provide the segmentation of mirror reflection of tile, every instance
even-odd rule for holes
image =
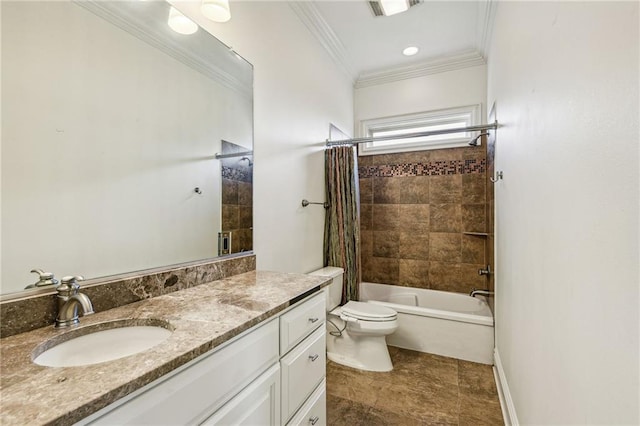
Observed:
[[[222,233],[227,240],[218,249],[227,252],[223,254],[230,254],[253,250],[252,227],[252,219],[253,155],[246,153],[247,149],[239,145],[223,140],[221,148],[222,154],[244,153],[235,157],[221,159],[222,189]]]

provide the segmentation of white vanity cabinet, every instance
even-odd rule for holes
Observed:
[[[281,314],[250,329],[209,353],[203,355],[77,423],[79,425],[219,425],[276,426],[288,424],[320,426],[326,424],[325,379],[326,360],[325,327],[325,299],[322,291],[288,308]]]
[[[212,415],[256,379],[275,366],[279,371],[278,356],[278,342],[279,330],[277,318],[252,329],[219,349],[204,355],[83,420],[78,424],[105,425],[190,425],[199,424],[208,419],[216,419]],[[275,388],[271,394],[273,410],[260,424],[271,425],[279,425],[279,379],[272,384]],[[262,398],[262,394],[254,396]]]
[[[281,410],[282,424],[324,424],[326,415],[326,398],[324,394],[326,369],[326,336],[325,317],[326,313],[324,292],[321,292],[280,316],[281,382]],[[309,401],[316,398],[315,414],[308,416],[305,410],[310,410]],[[321,413],[321,407],[325,407]]]

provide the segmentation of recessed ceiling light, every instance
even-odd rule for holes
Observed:
[[[411,46],[406,48],[402,51],[403,55],[408,56],[412,56],[416,54],[419,50],[419,48],[414,46]]]
[[[407,0],[379,0],[382,9],[385,16],[390,16],[399,13],[403,12],[409,9],[409,4]]]
[[[373,13],[375,17],[384,16],[388,16],[406,11],[408,9],[423,2],[423,0],[369,0],[368,2]]]

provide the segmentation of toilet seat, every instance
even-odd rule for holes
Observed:
[[[350,301],[341,307],[339,314],[342,319],[348,321],[361,320],[359,321],[382,322],[395,321],[397,318],[397,312],[391,309],[381,306],[362,302]]]

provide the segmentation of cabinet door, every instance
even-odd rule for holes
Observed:
[[[281,359],[282,377],[282,404],[281,415],[284,423],[292,416],[312,393],[325,376],[326,358],[325,328],[321,327],[314,332],[285,356]]]
[[[289,422],[287,426],[327,426],[326,413],[326,382],[324,379],[313,393],[291,420]]]
[[[279,363],[275,365],[253,382],[246,388],[214,414],[203,422],[202,425],[243,425],[250,426],[263,425],[276,426],[280,424],[280,370]]]

